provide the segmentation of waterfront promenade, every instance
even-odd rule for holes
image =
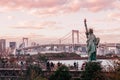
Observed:
[[[28,66],[31,65],[37,66],[41,68],[42,68],[42,73],[43,77],[46,77],[47,78],[53,73],[57,70],[58,66],[58,62],[62,63],[60,64],[62,65],[66,65],[69,69],[69,71],[72,76],[72,80],[77,79],[75,78],[80,78],[81,75],[80,74],[82,70],[82,64],[85,62],[83,61],[87,61],[87,57],[80,57],[79,55],[73,54],[54,54],[50,55],[52,54],[45,55],[47,54],[41,55],[43,54],[39,55],[41,54],[37,55],[35,55],[29,56],[31,55],[27,56],[29,55],[25,56],[24,54],[24,56],[22,55],[17,58],[18,57],[13,57],[12,55],[9,59],[3,58],[5,59],[1,58],[0,74],[0,80],[20,80],[21,78],[26,80],[25,77]],[[116,57],[111,57],[103,56],[105,57],[99,56],[98,55],[98,60],[103,60],[101,59],[105,60],[103,62],[104,64],[106,60],[108,61],[110,60],[114,60],[118,58]],[[53,62],[54,66],[55,67],[50,70],[47,69],[47,64],[43,61],[46,60],[46,56],[47,58],[47,62],[51,62],[49,63]],[[78,61],[78,65],[79,66],[75,67],[74,62],[76,62],[77,63]]]

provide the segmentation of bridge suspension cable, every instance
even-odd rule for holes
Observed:
[[[86,36],[84,35],[80,32],[79,31],[80,36],[78,36],[84,40],[86,40]]]
[[[72,43],[72,36],[73,36],[71,31],[62,37],[56,40],[51,41],[50,43],[52,44],[53,42],[53,44],[58,43],[56,44],[67,43]],[[79,32],[79,36],[78,37],[80,38],[80,42],[82,42],[82,44],[85,40],[86,42],[86,36],[81,32]],[[76,38],[77,37],[73,38],[76,39]]]
[[[67,40],[72,41],[70,40],[71,38],[71,34],[69,34],[69,35],[62,39],[61,40],[62,44],[65,40]],[[70,38],[70,39],[69,40],[69,38]],[[67,41],[67,42],[68,42],[69,41]]]
[[[50,42],[51,43],[55,43],[53,44],[57,43],[62,44],[60,43],[66,39],[71,36],[71,31],[69,32],[65,35],[58,39]]]

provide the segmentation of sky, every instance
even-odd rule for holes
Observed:
[[[22,41],[22,37],[28,37],[30,42],[45,43],[54,41],[59,39],[67,34],[73,30],[79,30],[81,34],[80,36],[85,36],[84,20],[86,17],[87,21],[88,28],[93,28],[94,30],[95,35],[100,38],[101,43],[108,42],[108,43],[112,42],[119,43],[120,41],[120,0],[0,0],[0,38],[3,39],[3,38],[7,40],[8,41]],[[82,39],[84,38],[80,38],[80,43],[84,42],[86,41]]]

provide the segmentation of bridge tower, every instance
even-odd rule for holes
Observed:
[[[75,42],[75,33],[77,36],[77,45],[79,42],[79,30],[72,30],[72,44],[76,43]]]
[[[79,42],[79,30],[72,30],[72,45],[73,43],[72,48],[72,52],[75,52],[75,44],[74,46],[75,42],[75,33],[77,37],[77,45]]]
[[[24,37],[23,38],[23,42],[25,45],[25,47],[28,46],[28,38]]]

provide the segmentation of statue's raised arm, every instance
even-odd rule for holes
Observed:
[[[86,36],[88,39],[88,30],[86,21],[88,20],[84,19],[84,23],[86,32]]]

